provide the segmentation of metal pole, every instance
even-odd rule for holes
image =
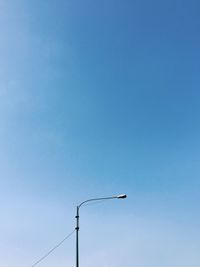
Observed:
[[[95,201],[105,200],[114,199],[118,199],[116,198],[120,199],[128,197],[124,194],[122,194],[120,195],[108,197],[100,198],[89,199],[84,201],[77,206],[77,212],[75,217],[76,219],[76,226],[75,231],[76,229],[76,267],[79,267],[79,210],[81,206],[88,202]]]
[[[75,219],[76,217],[76,229],[75,227],[76,233],[76,267],[79,267],[79,206],[77,206],[77,213]]]

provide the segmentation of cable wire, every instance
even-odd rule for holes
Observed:
[[[36,266],[38,264],[46,258],[55,250],[65,242],[65,240],[72,236],[72,234],[76,231],[74,230],[61,241],[49,251],[42,257],[31,266],[32,267]]]

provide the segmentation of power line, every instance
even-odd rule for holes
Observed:
[[[64,243],[65,240],[72,236],[72,234],[76,231],[74,230],[61,241],[49,251],[42,257],[34,263],[31,267],[33,267],[40,263],[42,261],[46,258],[55,250]]]

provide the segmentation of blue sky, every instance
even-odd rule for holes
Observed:
[[[58,242],[74,228],[75,206],[82,201],[91,197],[109,196],[118,193],[128,193],[128,199],[123,201],[113,201],[85,207],[81,212],[81,266],[112,267],[127,266],[150,267],[171,266],[194,267],[199,266],[199,229],[200,217],[198,211],[199,204],[200,144],[199,138],[200,130],[199,122],[200,110],[200,80],[199,75],[200,63],[199,10],[199,1],[161,1],[151,0],[131,1],[127,0],[91,1],[51,0],[47,1],[1,0],[0,5],[0,148],[1,223],[0,264],[5,267],[25,267],[30,266],[49,249]],[[73,237],[39,266],[75,266],[75,237]]]

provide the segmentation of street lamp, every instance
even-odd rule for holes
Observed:
[[[127,195],[125,194],[120,194],[120,195],[108,197],[99,198],[89,199],[84,201],[77,206],[76,220],[76,229],[75,227],[76,233],[76,267],[79,267],[79,210],[81,206],[88,202],[95,201],[107,200],[116,199],[123,199],[127,197]]]

